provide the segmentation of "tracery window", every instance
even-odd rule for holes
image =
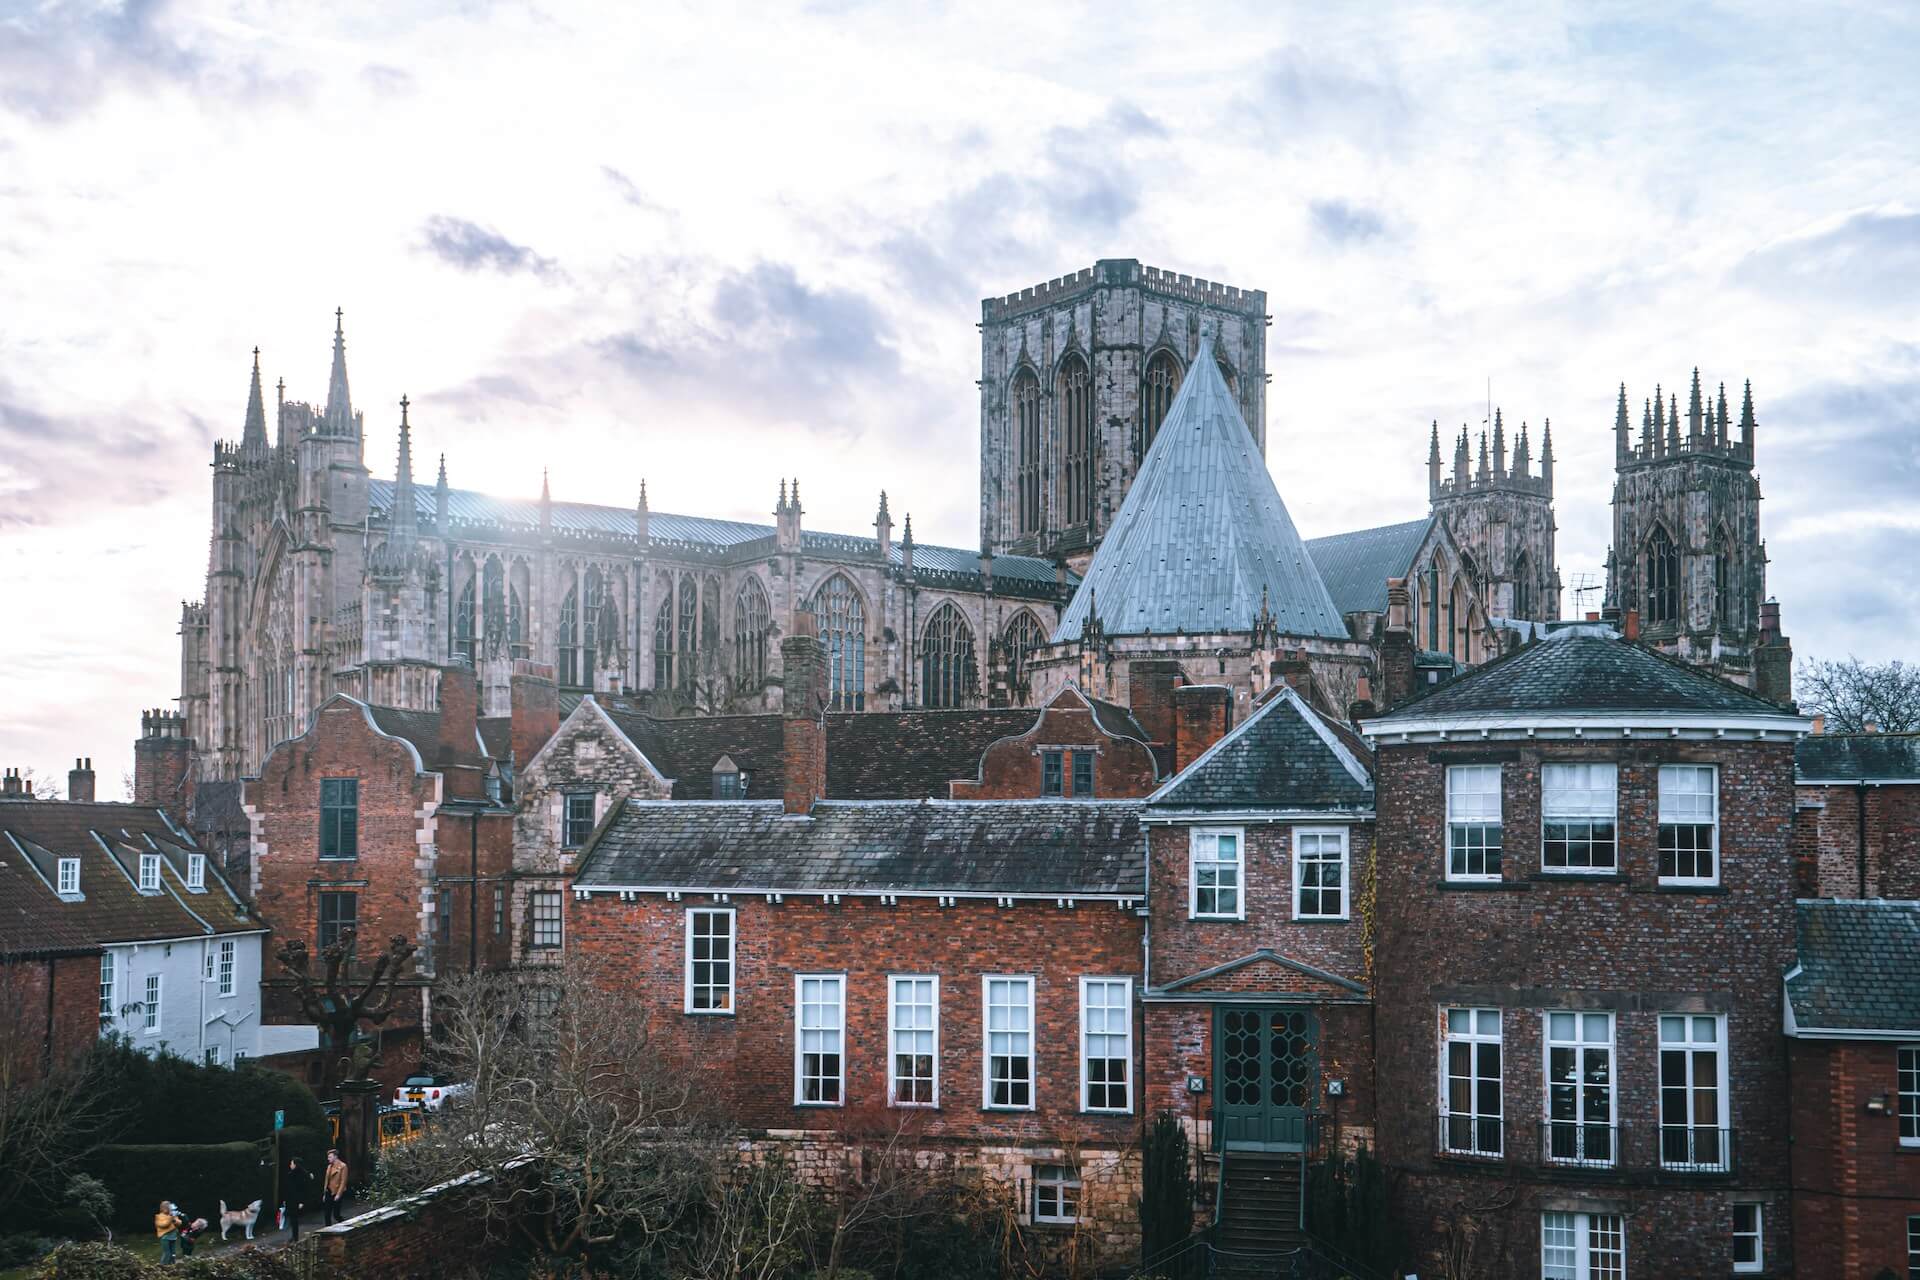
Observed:
[[[1447,603],[1448,619],[1448,652],[1460,663],[1470,662],[1469,639],[1471,629],[1470,600],[1464,579],[1456,577]]]
[[[1522,619],[1529,619],[1533,617],[1534,604],[1533,597],[1532,566],[1526,554],[1522,552],[1516,559],[1514,571],[1515,584],[1514,589],[1514,617]]]
[[[697,581],[692,575],[680,578],[677,595],[677,653],[679,658],[676,683],[683,689],[692,687],[699,658],[700,643],[699,612],[699,589]]]
[[[736,593],[733,622],[734,663],[736,682],[742,689],[757,690],[765,683],[770,621],[770,607],[766,593],[757,576],[749,575],[740,585]]]
[[[922,704],[928,707],[960,708],[973,699],[977,686],[974,635],[970,624],[952,603],[944,603],[937,609],[923,633],[922,650]]]
[[[827,660],[829,706],[836,711],[864,711],[864,608],[858,592],[843,575],[836,574],[820,587],[813,597],[811,608],[817,619],[819,635]]]
[[[1645,556],[1646,602],[1646,621],[1650,624],[1672,622],[1678,619],[1678,595],[1680,571],[1678,550],[1663,527],[1656,526],[1648,541]]]
[[[1720,621],[1725,626],[1731,627],[1737,620],[1738,612],[1734,595],[1734,576],[1732,572],[1733,557],[1730,540],[1723,533],[1714,563],[1715,585],[1715,608]]]
[[[1080,525],[1090,521],[1093,459],[1093,414],[1091,373],[1084,359],[1074,354],[1062,366],[1059,382],[1064,458],[1063,470],[1065,522],[1069,525]]]
[[[1009,685],[1018,694],[1024,694],[1028,678],[1028,663],[1030,654],[1046,642],[1039,624],[1031,612],[1022,609],[1005,630],[1003,641],[1007,658]]]
[[[577,589],[569,585],[562,599],[557,630],[558,683],[564,687],[582,684],[580,666],[578,661],[579,617]]]
[[[504,567],[497,556],[490,556],[486,562],[483,574],[483,596],[482,632],[488,652],[494,652],[505,640],[508,625]]]
[[[475,663],[476,655],[474,616],[475,612],[475,584],[470,576],[459,594],[455,610],[453,628],[454,641],[453,650],[455,662],[472,667]]]
[[[1143,457],[1151,446],[1170,408],[1181,380],[1180,367],[1171,352],[1163,350],[1151,358],[1144,373],[1141,398],[1142,417],[1136,450],[1136,461]]]
[[[674,599],[670,578],[657,612],[654,633],[654,676],[653,687],[657,690],[670,688],[673,683],[674,639],[673,611]]]
[[[1043,476],[1039,388],[1038,380],[1030,369],[1023,369],[1014,379],[1011,396],[1018,463],[1017,470],[1017,489],[1019,532],[1023,534],[1038,532],[1041,526]]]

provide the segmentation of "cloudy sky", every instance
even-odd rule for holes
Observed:
[[[882,486],[925,541],[977,541],[978,300],[1116,256],[1268,291],[1271,467],[1308,536],[1420,515],[1428,423],[1479,423],[1489,383],[1508,420],[1554,421],[1562,575],[1598,574],[1607,548],[1614,393],[1680,387],[1696,363],[1709,383],[1755,382],[1771,581],[1800,655],[1915,656],[1920,518],[1920,13],[1910,5],[1440,4],[687,4],[274,4],[261,0],[0,0],[0,724],[2,762],[54,773],[90,753],[117,795],[142,708],[176,695],[178,603],[204,591],[211,441],[240,434],[251,348],[293,399],[323,400],[334,307],[345,308],[352,380],[376,474],[391,474],[399,397],[412,397],[418,457],[446,453],[453,484],[532,496],[546,467],[557,497],[629,505],[644,475],[655,509],[764,520],[782,473],[803,477],[809,527],[863,531]]]

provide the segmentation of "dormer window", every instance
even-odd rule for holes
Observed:
[[[188,855],[186,880],[188,889],[198,891],[205,889],[205,868],[206,860],[204,854],[192,853]]]
[[[161,857],[155,853],[140,855],[138,885],[142,893],[158,893],[161,886]]]
[[[735,800],[744,799],[746,795],[747,777],[728,756],[722,756],[714,765],[712,771],[712,798],[716,800]]]
[[[62,896],[78,896],[80,891],[80,860],[76,858],[63,858],[58,860],[57,875],[58,893]]]

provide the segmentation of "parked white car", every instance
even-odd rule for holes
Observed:
[[[417,1105],[430,1112],[439,1110],[447,1101],[465,1096],[473,1092],[471,1083],[457,1082],[448,1077],[430,1074],[408,1076],[403,1084],[395,1091],[395,1105]]]

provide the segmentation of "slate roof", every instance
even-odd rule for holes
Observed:
[[[1920,734],[1876,734],[1822,734],[1805,736],[1797,742],[1795,756],[1796,778],[1801,781],[1875,781],[1920,782]]]
[[[1430,516],[1419,520],[1358,530],[1309,540],[1304,544],[1336,608],[1343,614],[1365,611],[1383,613],[1387,610],[1387,579],[1408,576],[1414,556],[1433,523]]]
[[[1142,896],[1145,879],[1140,800],[1086,801],[822,801],[804,818],[785,815],[779,802],[628,802],[585,852],[574,885],[583,888],[677,888],[691,890],[867,893],[936,893]]]
[[[827,794],[836,800],[946,799],[951,781],[977,777],[981,753],[994,741],[1032,729],[1041,711],[1031,708],[828,714],[827,721]],[[784,791],[783,718],[777,714],[671,718],[655,718],[612,700],[602,704],[610,717],[662,774],[674,780],[672,796],[675,801],[710,799],[713,764],[726,755],[747,777],[747,798],[779,797]]]
[[[1366,763],[1344,744],[1325,721],[1290,688],[1282,686],[1247,718],[1148,800],[1151,812],[1205,811],[1221,809],[1372,811],[1375,795]]]
[[[1472,670],[1367,722],[1367,730],[1389,730],[1397,722],[1448,716],[1471,716],[1531,712],[1625,712],[1785,716],[1791,714],[1780,706],[1596,627],[1563,630]]]
[[[648,528],[650,541],[716,552],[770,552],[775,532],[771,525],[649,511]],[[488,527],[529,532],[540,529],[541,511],[539,500],[496,497],[470,490],[448,489],[448,514],[454,526]],[[561,534],[631,540],[638,538],[635,509],[557,501],[550,503],[553,528]],[[979,551],[918,543],[913,545],[916,572],[980,578]],[[999,555],[992,560],[994,578],[1038,590],[1056,587],[1059,576],[1051,560],[1021,555]],[[872,537],[802,530],[802,551],[817,558],[878,558],[878,541]],[[384,522],[393,507],[394,482],[374,478],[367,483],[370,513]],[[415,485],[416,512],[423,528],[430,528],[436,516],[434,486]],[[893,543],[889,562],[903,565],[903,545]],[[1067,585],[1078,582],[1069,572]]]
[[[1217,367],[1210,340],[1204,339],[1124,502],[1052,636],[1054,642],[1075,640],[1094,611],[1108,634],[1250,632],[1265,600],[1282,634],[1346,639],[1348,632],[1288,514],[1257,445]]]
[[[155,808],[127,804],[14,800],[0,806],[0,955],[97,948],[100,944],[260,931],[266,926],[249,914],[219,873],[215,858],[207,858],[203,892],[187,889],[187,857],[198,849]],[[80,859],[81,898],[70,902],[56,895],[58,861],[65,856]],[[137,889],[140,854],[157,852],[162,855],[161,892],[145,895]]]
[[[1795,1030],[1898,1032],[1920,1037],[1920,901],[1801,900],[1797,905],[1798,966],[1785,981]]]
[[[427,770],[433,771],[462,766],[485,768],[490,761],[482,753],[478,734],[471,742],[450,750],[439,741],[441,712],[370,705],[368,709],[378,728],[384,733],[408,740],[419,754]]]

